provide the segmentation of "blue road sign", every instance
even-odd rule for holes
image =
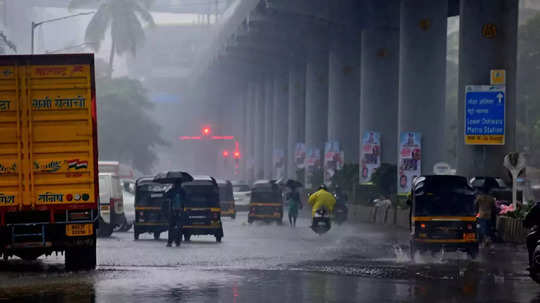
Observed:
[[[476,145],[505,145],[505,86],[470,85],[472,86],[466,86],[465,101],[465,144]]]

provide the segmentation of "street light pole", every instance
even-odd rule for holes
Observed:
[[[48,23],[50,23],[67,19],[80,16],[87,15],[95,14],[95,12],[86,12],[84,13],[80,13],[66,16],[57,18],[50,19],[38,22],[33,22],[32,20],[31,27],[31,54],[34,54],[34,45],[35,29],[43,24]]]

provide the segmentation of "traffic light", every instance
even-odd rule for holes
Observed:
[[[239,159],[240,157],[240,152],[236,151],[234,153],[234,157],[235,159]]]
[[[223,153],[222,153],[224,158],[227,158],[229,155],[229,151],[225,150],[224,149]]]
[[[211,133],[211,128],[209,127],[204,127],[202,130],[203,137],[204,136],[209,136]]]

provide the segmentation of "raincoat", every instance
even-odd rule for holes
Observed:
[[[325,207],[332,213],[334,207],[336,203],[336,200],[333,195],[329,192],[325,190],[322,189],[310,195],[308,202],[311,207],[312,205],[312,216],[314,216],[317,210],[323,207]]]

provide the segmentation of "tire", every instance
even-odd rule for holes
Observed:
[[[134,240],[139,240],[139,233],[135,232],[134,233]]]
[[[248,218],[248,224],[252,224],[253,223],[253,219]]]
[[[230,217],[234,220],[236,219],[236,213],[235,213]]]
[[[160,232],[155,232],[153,233],[154,239],[155,240],[159,240],[160,238]]]
[[[96,267],[96,251],[95,238],[93,246],[79,247],[71,247],[66,249],[65,254],[65,267],[67,271],[90,270],[94,270]]]
[[[191,235],[187,233],[185,233],[184,236],[184,240],[187,242],[189,242],[191,238]]]
[[[410,241],[410,254],[411,260],[414,260],[415,255],[417,251],[416,245],[415,245],[413,241]]]
[[[214,236],[216,237],[216,242],[221,243],[222,241],[222,237],[223,236],[219,235]]]
[[[100,218],[99,224],[99,228],[97,231],[97,236],[100,237],[110,237],[112,234],[114,230],[114,228],[112,224],[105,223],[105,221],[102,221],[104,220]]]
[[[42,255],[42,254],[40,251],[36,250],[28,249],[30,250],[25,250],[16,254],[18,257],[25,261],[35,261],[38,257]]]
[[[475,247],[468,249],[467,253],[470,258],[470,259],[475,260],[477,258],[479,250],[477,245],[476,247],[475,245]]]

